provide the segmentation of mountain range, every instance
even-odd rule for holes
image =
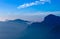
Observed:
[[[31,23],[28,21],[22,20],[20,19],[10,20],[2,22],[0,22],[0,39],[60,39],[60,17],[58,16],[56,16],[51,14],[47,16],[43,19],[45,20],[41,22],[35,22]],[[30,24],[29,25],[29,23],[30,23]]]
[[[29,26],[27,29],[22,32],[23,36],[22,35],[22,39],[60,39],[60,17],[58,16],[56,16],[51,14],[47,16],[46,16],[44,20],[45,21],[39,22],[35,22],[30,25]]]

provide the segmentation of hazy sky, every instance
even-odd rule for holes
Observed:
[[[59,12],[60,14],[60,0],[0,0],[0,20],[11,19],[15,19],[20,18],[21,19],[25,19],[30,20],[28,19],[32,20],[37,19],[39,20],[40,19],[38,18],[43,17],[48,14],[51,13],[58,15],[60,15]],[[23,17],[23,15],[24,15],[24,16]],[[39,16],[40,16],[40,17],[39,17]]]

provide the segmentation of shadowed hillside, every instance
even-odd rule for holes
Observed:
[[[18,19],[14,20],[10,20],[2,22],[0,22],[0,39],[60,39],[60,17],[58,16],[56,16],[51,14],[47,16],[46,16],[43,22],[35,22],[31,24],[28,24],[31,22],[27,21],[26,21]]]
[[[28,26],[27,22],[28,24],[28,21],[20,20],[21,19],[17,19],[15,20],[10,20],[2,22],[0,22],[0,39],[17,39],[20,33],[21,32]]]
[[[23,34],[22,38],[20,39],[60,39],[60,17],[58,16],[56,16],[51,14],[47,16],[46,16],[43,22],[39,23],[39,22],[32,23],[26,30],[24,30],[22,34]]]

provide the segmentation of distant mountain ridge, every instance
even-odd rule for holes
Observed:
[[[7,20],[8,21],[0,22],[0,28],[2,31],[0,31],[0,32],[2,32],[2,33],[0,33],[2,36],[0,36],[0,38],[4,38],[5,39],[9,38],[9,39],[60,39],[60,17],[59,16],[56,16],[51,14],[45,17],[44,21],[41,22],[33,22],[33,23],[29,24],[30,22],[29,21],[21,20],[21,19],[15,19],[15,20]],[[7,36],[6,36],[7,35]],[[6,37],[6,38],[5,38]]]
[[[18,35],[19,37],[20,32],[21,32],[25,29],[27,28],[28,24],[27,25],[28,21],[20,20],[21,19],[16,19],[14,20],[10,20],[4,21],[2,22],[1,20],[0,25],[0,39],[16,39],[17,37]],[[2,36],[1,37],[1,35],[2,35]]]

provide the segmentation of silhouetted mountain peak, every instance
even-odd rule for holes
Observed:
[[[47,16],[54,16],[56,15],[50,14]]]
[[[9,20],[6,22],[15,22],[22,23],[23,22],[24,23],[29,22],[24,20],[18,19],[14,19],[16,20]]]
[[[58,18],[58,17],[52,14],[49,15],[44,18],[49,20],[53,19],[51,20]]]
[[[58,16],[56,16],[51,14],[47,16],[46,16],[44,20],[44,22],[51,23],[55,23],[53,24],[58,23],[60,22],[60,17]]]
[[[14,21],[23,22],[29,22],[24,20],[19,19],[15,19]]]

